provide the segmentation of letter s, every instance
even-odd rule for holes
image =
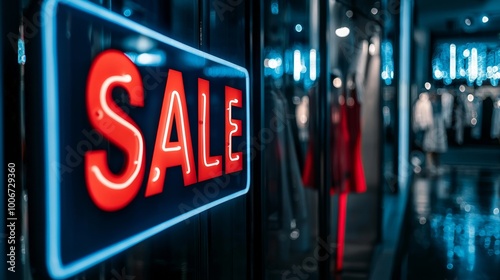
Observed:
[[[134,106],[144,106],[144,95],[143,86],[140,74],[132,61],[122,52],[115,50],[107,50],[98,55],[91,66],[87,83],[86,96],[87,113],[92,126],[107,139],[124,152],[126,163],[118,175],[111,172],[107,163],[107,154],[105,150],[88,151],[85,155],[85,176],[90,197],[99,208],[106,211],[116,211],[128,205],[138,193],[144,176],[145,164],[145,153],[144,140],[140,129],[130,117],[118,107],[112,98],[112,89],[119,86],[125,89],[130,98],[130,104]]]

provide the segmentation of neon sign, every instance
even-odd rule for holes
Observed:
[[[141,76],[135,65],[124,53],[114,50],[108,50],[98,55],[91,66],[86,95],[88,116],[93,126],[103,135],[125,152],[127,160],[124,170],[118,176],[108,169],[106,150],[88,151],[85,156],[85,174],[88,190],[94,202],[103,210],[114,211],[121,209],[133,200],[142,185],[145,169],[144,136],[137,124],[119,108],[111,109],[113,101],[111,100],[112,88],[120,86],[126,90],[130,98],[130,103],[135,106],[144,106],[144,94]],[[184,89],[182,73],[175,70],[169,70],[153,156],[145,196],[152,196],[162,192],[165,184],[166,167],[181,166],[184,186],[222,176],[222,163],[221,156],[209,156],[210,122],[210,109],[208,105],[210,93],[209,81],[198,78],[198,179],[194,163],[193,152],[185,90]],[[233,152],[233,137],[241,136],[241,120],[232,119],[232,107],[242,107],[242,94],[240,90],[225,86],[225,93],[225,154],[225,169],[226,175],[243,170],[242,152]],[[175,117],[177,132],[180,137],[179,141],[170,141]],[[108,125],[116,125],[112,133],[107,130]]]
[[[250,156],[249,77],[247,71],[243,68],[185,45],[87,1],[51,0],[43,3],[42,9],[43,89],[44,164],[45,212],[45,266],[50,277],[59,279],[71,277],[164,230],[203,211],[247,193],[250,185]],[[103,29],[115,42],[123,42],[126,38],[145,37],[157,47],[146,55],[139,53],[134,61],[128,54],[132,51],[117,43],[104,47],[102,51],[84,58],[88,50],[86,33],[71,32],[75,30]],[[147,59],[152,53],[163,59],[148,67]],[[219,74],[214,77],[208,69],[220,69]],[[83,160],[77,160],[75,149],[82,155]],[[88,141],[89,134],[94,141]]]

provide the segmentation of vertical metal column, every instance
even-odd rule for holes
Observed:
[[[319,191],[318,204],[319,232],[318,238],[328,243],[328,238],[330,234],[330,225],[331,221],[330,212],[330,193],[331,179],[330,156],[330,123],[329,110],[330,106],[329,57],[328,43],[329,39],[329,31],[328,27],[329,19],[329,10],[330,0],[320,0],[318,5],[319,13],[319,30],[318,34],[319,38],[320,69],[319,82],[316,103],[316,122],[318,134],[315,138],[315,148],[314,161],[318,163],[318,168],[315,172]],[[329,254],[328,258],[324,261],[319,262],[319,279],[326,280],[331,279],[332,272],[330,268],[331,262]]]
[[[266,180],[264,171],[266,167],[266,163],[262,160],[262,156],[264,149],[256,149],[252,164],[252,185],[247,196],[247,220],[249,223],[247,234],[248,261],[247,270],[247,275],[249,280],[265,279],[265,264],[266,254],[264,238],[266,233],[264,216],[266,218],[266,193],[264,188]],[[264,11],[264,0],[257,0],[255,1],[245,1],[245,17],[249,25],[245,30],[247,50],[245,64],[249,68],[251,89],[250,87],[251,109],[252,114],[251,125],[252,135],[257,135],[260,130],[265,127],[264,120],[265,109],[264,98],[262,62],[264,45],[264,33],[263,29]],[[259,139],[258,145],[262,147]]]
[[[398,182],[400,187],[404,185],[409,175],[409,171],[408,167],[409,161],[410,109],[410,93],[411,53],[412,31],[412,18],[413,0],[402,0],[400,8],[400,53],[399,60],[400,69],[398,99],[398,117],[399,115],[398,130]]]

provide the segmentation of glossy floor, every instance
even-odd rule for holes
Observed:
[[[410,203],[410,218],[408,256],[406,270],[406,279],[500,279],[500,170],[495,169],[464,167],[460,168],[449,168],[440,175],[426,176],[415,176],[413,185]]]

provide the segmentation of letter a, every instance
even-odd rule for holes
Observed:
[[[162,192],[164,187],[166,168],[176,166],[182,166],[182,170],[184,186],[190,185],[197,182],[196,172],[193,155],[191,136],[185,95],[183,83],[182,73],[175,70],[169,70],[160,119],[150,172],[145,196],[148,197]],[[178,142],[171,142],[170,138],[172,134],[173,124],[175,118],[178,138]]]

